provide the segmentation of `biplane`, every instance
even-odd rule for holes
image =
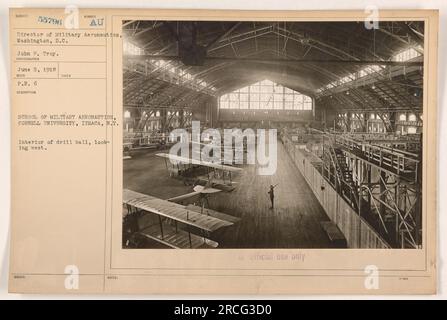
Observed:
[[[240,173],[243,169],[232,166],[189,158],[165,153],[157,153],[156,156],[165,158],[166,167],[171,177],[178,177],[182,179],[186,185],[206,185],[206,186],[228,192],[233,191],[235,182],[232,179],[232,174]]]
[[[153,149],[162,150],[167,149],[175,143],[167,135],[163,134],[153,134],[146,132],[133,132],[131,133],[127,133],[123,138],[123,158],[124,160],[132,158],[132,152],[136,151],[148,149]]]
[[[152,240],[163,246],[180,249],[193,248],[216,248],[219,243],[209,238],[211,234],[222,228],[231,226],[240,219],[220,212],[209,209],[205,209],[191,205],[186,206],[176,203],[179,199],[172,198],[168,200],[163,200],[155,197],[130,190],[124,188],[123,193],[123,204],[127,209],[123,218],[123,246],[130,246],[136,242],[138,238],[144,238]],[[196,188],[195,193],[205,192],[216,193],[221,190],[208,190],[205,188]],[[186,197],[190,197],[195,195],[187,194]]]
[[[231,145],[226,145],[222,142],[220,146],[221,152],[221,159],[232,159],[232,164],[239,164],[243,163],[244,156],[247,152],[247,147],[246,143],[243,143],[242,146],[237,146],[233,144]],[[197,142],[192,141],[191,146],[198,145],[201,147],[213,145],[214,146],[217,144],[214,142],[205,143],[201,142]],[[192,154],[200,157],[201,150],[199,149],[198,151],[192,148]]]
[[[193,192],[178,196],[168,199],[168,201],[174,202],[176,203],[183,204],[186,202],[190,202],[191,198],[195,198],[197,196],[199,197],[199,201],[201,209],[201,213],[203,213],[205,207],[205,203],[209,208],[209,201],[208,199],[210,195],[218,193],[222,191],[222,190],[210,187],[207,185],[203,186],[201,185],[197,185],[193,187]]]

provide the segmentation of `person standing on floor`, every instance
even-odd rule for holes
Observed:
[[[274,188],[278,185],[276,184],[275,186],[271,185],[270,186],[268,193],[270,197],[271,203],[271,208],[269,209],[274,209]]]

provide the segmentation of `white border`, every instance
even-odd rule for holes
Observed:
[[[25,7],[31,5],[35,7],[63,7],[68,4],[80,7],[101,8],[139,8],[194,9],[235,9],[258,10],[364,10],[367,5],[376,5],[379,9],[438,9],[439,13],[438,94],[438,137],[443,137],[445,130],[442,125],[447,119],[444,110],[444,106],[447,96],[445,76],[447,72],[446,50],[447,40],[447,2],[443,0],[378,0],[374,1],[356,0],[342,0],[329,2],[325,0],[315,0],[307,2],[292,0],[261,0],[240,2],[240,0],[153,0],[149,1],[133,0],[74,0],[68,2],[59,0],[47,1],[8,1],[0,1],[0,21],[1,39],[0,64],[0,216],[0,299],[50,299],[54,298],[65,299],[90,298],[97,299],[101,298],[116,299],[148,299],[147,295],[143,296],[97,295],[88,296],[7,294],[7,289],[9,248],[10,180],[10,115],[9,92],[9,50],[8,45],[9,7]],[[438,296],[392,296],[393,299],[447,299],[447,269],[446,262],[447,223],[446,219],[447,201],[443,195],[447,194],[447,168],[447,139],[438,139],[439,160],[438,165],[438,276]],[[380,299],[384,296],[302,296],[281,296],[280,299],[326,299],[330,298],[341,299]],[[208,299],[214,296],[177,296],[148,296],[154,299],[180,299],[185,298]],[[218,299],[251,298],[263,299],[270,298],[278,300],[278,296],[217,296]]]

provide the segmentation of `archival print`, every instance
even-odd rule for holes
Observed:
[[[424,31],[424,21],[386,21],[377,26],[359,21],[342,22],[230,21],[174,21],[124,20],[123,28],[123,248],[422,248],[422,170]]]

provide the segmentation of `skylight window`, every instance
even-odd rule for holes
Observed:
[[[132,43],[128,41],[123,41],[123,50],[125,54],[130,55],[140,55],[144,54],[144,50]]]
[[[422,55],[421,53],[414,48],[409,48],[397,54],[393,57],[393,60],[398,62],[402,62],[411,60]],[[420,49],[422,49],[422,47],[417,47]]]
[[[280,110],[312,110],[312,99],[308,96],[302,94],[298,92],[275,83],[269,80],[264,80],[224,95],[219,99],[221,109],[249,109]]]
[[[345,84],[369,75],[375,73],[382,71],[384,68],[384,66],[378,65],[372,65],[365,67],[356,72],[349,74],[326,85],[317,90],[317,92],[322,92],[326,90],[334,88],[340,85]],[[414,48],[409,48],[394,55],[392,59],[393,61],[402,62],[411,60],[422,55],[420,52],[424,49],[420,46]]]
[[[148,61],[155,67],[159,69],[161,68],[165,71],[171,75],[175,76],[177,78],[177,82],[180,84],[188,82],[201,88],[206,88],[212,91],[218,90],[213,86],[209,85],[205,80],[199,78],[195,79],[195,76],[184,69],[183,66],[174,62],[161,59],[152,59]]]
[[[357,72],[351,73],[339,79],[332,82],[317,90],[317,92],[322,92],[325,90],[331,89],[343,84],[350,83],[350,82],[361,78],[374,73],[379,72],[385,67],[378,65],[372,65],[363,68]]]
[[[212,91],[216,91],[217,89],[202,79],[196,78],[193,74],[189,73],[183,65],[177,62],[160,59],[152,59],[148,61],[152,67],[156,69],[161,69],[170,75],[174,76],[176,79],[176,83],[181,84],[188,82],[188,84],[194,86],[198,89],[205,89]],[[144,49],[143,49],[132,43],[127,40],[123,40],[123,50],[124,54],[129,55],[145,55]]]

